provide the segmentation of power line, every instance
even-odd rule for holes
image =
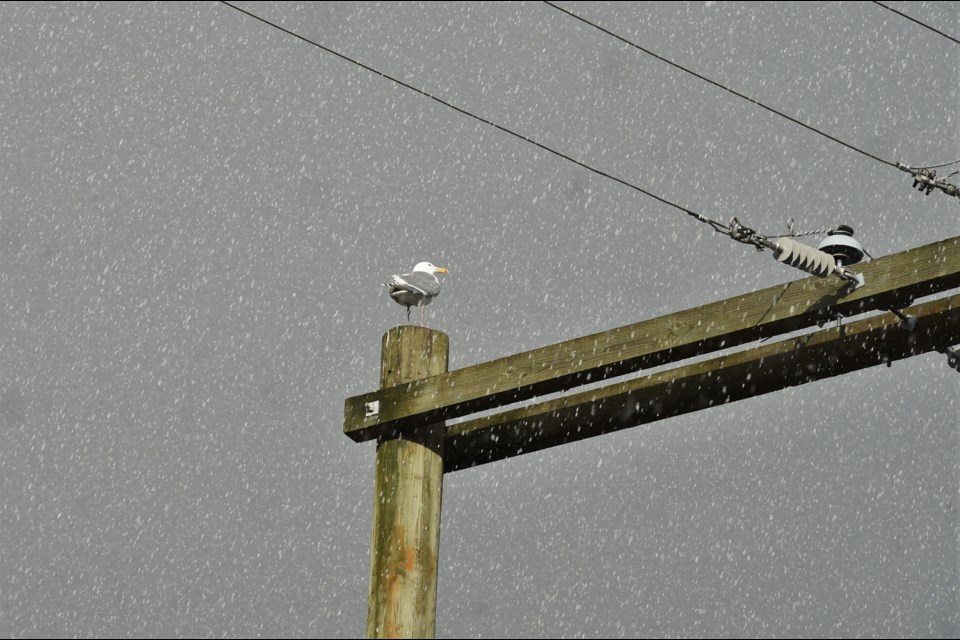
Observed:
[[[889,6],[883,4],[877,0],[873,0],[874,4],[884,8],[930,30],[948,39],[957,44],[960,44],[960,40],[957,39],[923,22],[908,15]]]
[[[930,169],[940,168],[944,167],[949,166],[960,163],[960,159],[956,161],[942,164],[926,166],[927,167],[921,167],[919,168]]]
[[[661,61],[698,78],[710,84],[790,121],[858,153],[888,166],[897,168],[897,164],[872,154],[822,131],[740,92],[724,85],[656,53],[621,36],[616,33],[551,2],[544,0],[545,4],[582,22],[616,39]]]
[[[491,127],[534,145],[547,152],[575,164],[596,174],[609,179],[629,188],[644,194],[662,203],[679,210],[712,227],[715,231],[729,235],[728,226],[666,199],[628,181],[591,166],[564,153],[547,146],[529,137],[470,112],[443,99],[328,47],[224,0],[219,0],[222,4],[313,46],[382,77],[394,83]]]

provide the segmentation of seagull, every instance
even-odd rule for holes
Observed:
[[[406,306],[408,323],[410,319],[410,306],[417,306],[420,310],[420,326],[424,326],[424,316],[423,307],[430,303],[440,292],[440,284],[435,273],[449,273],[446,268],[438,267],[429,262],[420,262],[414,266],[412,273],[391,276],[387,284],[391,298],[399,304]]]

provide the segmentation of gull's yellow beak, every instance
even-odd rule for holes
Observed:
[[[438,269],[437,267],[437,272],[442,273],[449,273],[448,269],[440,267]]]

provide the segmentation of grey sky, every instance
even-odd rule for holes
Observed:
[[[804,276],[662,204],[478,122],[217,3],[0,3],[0,392],[0,636],[356,636],[364,634],[373,495],[373,444],[355,444],[342,434],[343,400],[377,386],[381,334],[406,318],[380,283],[424,259],[450,269],[442,293],[427,310],[428,324],[450,335],[451,369],[684,309]],[[445,477],[437,631],[440,637],[647,636],[957,636],[960,632],[958,376],[935,354],[454,474]],[[907,177],[651,58],[541,3],[457,3],[243,3],[244,7],[461,107],[705,215],[726,221],[735,216],[765,233],[848,223],[875,257],[960,234],[960,200],[914,192]],[[920,165],[960,160],[959,46],[872,3],[706,3],[562,3],[605,27],[889,161]],[[958,38],[960,11],[955,3],[897,3],[892,5]]]

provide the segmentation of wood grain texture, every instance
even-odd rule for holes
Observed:
[[[892,312],[775,343],[688,365],[671,370],[448,426],[444,460],[448,472],[579,440],[747,398],[889,362],[960,343],[960,294],[915,306],[907,312],[919,319],[913,333],[899,328],[900,319]]]
[[[435,631],[440,523],[442,495],[444,425],[440,423],[416,428],[401,439],[382,436],[377,448],[376,458],[370,588],[368,600],[367,636],[371,638],[433,638]],[[381,385],[388,386],[446,372],[448,365],[448,337],[442,333],[418,326],[401,326],[390,330],[383,338],[381,368]]]
[[[855,267],[864,274],[866,285],[852,292],[846,281],[834,276],[826,278],[811,277],[664,316],[487,362],[416,382],[402,384],[346,399],[344,432],[355,441],[370,440],[385,432],[457,417],[589,383],[807,327],[840,314],[848,316],[893,306],[899,308],[909,305],[914,299],[960,286],[960,238],[953,238],[888,256]],[[365,417],[365,403],[377,400],[381,404],[379,414]],[[768,268],[785,268],[772,262]]]

